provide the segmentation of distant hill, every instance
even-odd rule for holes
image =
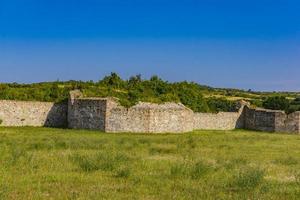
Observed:
[[[230,111],[236,110],[236,102],[243,99],[249,101],[254,106],[265,107],[264,102],[270,98],[279,96],[287,100],[289,104],[288,109],[291,111],[300,110],[300,93],[290,92],[264,92],[246,91],[238,89],[234,89],[214,88],[193,82],[177,82],[171,83],[153,75],[149,80],[145,80],[139,75],[133,76],[127,80],[122,80],[116,73],[113,73],[96,82],[90,81],[74,81],[74,80],[62,82],[60,81],[29,84],[7,83],[0,84],[0,99],[5,100],[45,101],[63,102],[67,100],[69,91],[76,89],[80,89],[86,97],[104,97],[111,96],[119,98],[121,104],[128,107],[133,105],[140,101],[159,103],[168,102],[180,102],[187,106],[196,112],[207,112]]]

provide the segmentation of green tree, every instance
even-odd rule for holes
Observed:
[[[288,110],[289,106],[289,100],[285,98],[287,97],[281,96],[276,96],[272,97],[269,97],[265,100],[263,102],[263,107],[268,109],[279,110],[286,110],[284,111]]]
[[[100,82],[104,83],[107,86],[114,88],[120,88],[124,86],[124,82],[117,73],[112,72],[110,75],[111,76],[105,76]]]

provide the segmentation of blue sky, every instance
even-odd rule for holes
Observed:
[[[169,81],[189,80],[216,87],[229,87],[269,91],[278,90],[300,91],[300,2],[291,0],[253,0],[249,1],[227,0],[189,0],[181,1],[171,0],[59,0],[0,0],[0,82],[32,82],[75,79],[82,80],[97,80],[112,71],[119,73],[123,78],[127,78],[131,75],[140,74],[146,78],[156,74]]]

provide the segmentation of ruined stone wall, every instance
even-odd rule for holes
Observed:
[[[60,104],[45,102],[18,101],[4,100],[0,100],[0,119],[2,120],[2,124],[0,126],[37,126],[60,127],[66,127],[67,123],[67,104]]]
[[[248,129],[255,130],[272,132],[275,131],[275,116],[276,112],[282,113],[281,111],[277,111],[262,109],[253,109],[246,107],[245,110],[245,128]]]
[[[238,109],[236,112],[229,112],[209,113],[194,113],[194,129],[203,130],[232,130],[236,128],[243,128],[245,119],[244,118],[244,108],[249,105],[247,102],[241,101]]]
[[[88,129],[105,131],[106,108],[107,99],[93,98],[88,99],[82,98],[77,98],[69,101],[68,110],[68,126],[69,128],[80,129]]]
[[[220,112],[218,113],[195,113],[194,116],[194,129],[203,130],[232,130],[236,128],[243,128],[243,122],[244,118],[243,117],[240,113],[236,112]]]
[[[84,98],[79,91],[71,91],[68,104],[58,104],[46,102],[37,102],[15,101],[0,100],[0,120],[2,120],[1,126],[37,126],[64,127],[68,124],[68,128],[101,130],[107,132],[127,132],[150,133],[167,133],[165,132],[175,133],[188,132],[196,129],[211,130],[229,130],[237,128],[241,128],[264,131],[297,133],[300,134],[300,112],[295,112],[288,115],[284,112],[271,110],[250,108],[249,104],[242,102],[240,108],[237,112],[201,113],[194,113],[193,111],[181,104],[171,103],[158,104],[146,103],[141,103],[129,108],[122,107],[115,98]]]
[[[244,113],[245,111],[245,129],[264,131],[273,132],[283,132],[296,133],[300,133],[300,112],[296,112],[289,114],[287,114],[283,111],[272,110],[264,109],[257,109],[246,107]]]
[[[108,132],[127,132],[150,133],[163,133],[170,132],[174,133],[187,132],[197,129],[229,130],[244,127],[244,120],[243,109],[245,105],[242,105],[238,112],[221,112],[216,114],[208,113],[194,113],[193,111],[181,104],[171,103],[158,104],[146,103],[140,103],[130,108],[126,108],[120,105],[116,99],[110,98],[101,99],[97,98],[82,98],[80,95],[74,98],[78,93],[70,97],[69,108],[69,128],[96,129]]]
[[[141,103],[137,105],[130,108],[125,108],[119,105],[115,107],[108,111],[107,125],[106,130],[108,132],[129,132],[152,133],[164,133],[169,132],[176,133],[192,131],[193,129],[193,112],[189,109],[179,104],[171,103],[161,104]]]
[[[275,131],[280,132],[296,133],[300,134],[300,111],[292,113],[288,115],[287,115],[284,113],[277,113],[275,119]]]
[[[180,108],[180,107],[172,107],[170,108],[163,109],[157,108],[159,109],[150,110],[150,130],[149,132],[155,133],[168,132],[172,133],[172,132],[176,133],[193,131],[194,129],[194,117],[193,119],[194,113],[190,110],[185,107]]]
[[[106,132],[149,132],[150,128],[150,123],[149,125],[150,118],[150,114],[149,110],[135,108],[133,107],[128,109],[124,107],[120,106],[111,109],[108,116],[107,123]]]

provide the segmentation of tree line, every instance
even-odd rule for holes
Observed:
[[[251,96],[250,92],[245,92],[241,90],[216,89],[193,82],[187,82],[187,81],[171,83],[163,80],[157,76],[153,76],[149,79],[142,79],[141,75],[136,75],[131,77],[127,80],[123,80],[117,73],[111,73],[111,74],[98,81],[61,81],[38,83],[31,84],[5,83],[0,84],[0,99],[13,100],[39,101],[60,102],[68,100],[69,91],[76,89],[81,90],[86,97],[104,97],[111,96],[119,98],[121,105],[128,107],[134,105],[139,101],[156,103],[171,102],[180,102],[191,109],[196,112],[214,112],[225,111],[227,112],[236,111],[238,102],[229,100],[224,97],[207,97],[207,94],[218,94],[225,91],[231,94],[225,96],[232,96],[239,94],[246,96]],[[299,109],[298,102],[291,102],[285,97],[275,97],[271,96],[262,100],[254,100],[252,103],[271,109],[277,108],[289,111]]]

